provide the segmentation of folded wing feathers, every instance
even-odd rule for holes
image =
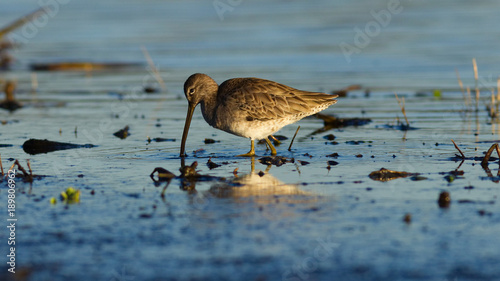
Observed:
[[[335,99],[337,96],[323,93],[302,91],[280,84],[266,80],[267,83],[259,83],[263,80],[258,79],[257,83],[249,83],[242,87],[235,84],[232,90],[232,94],[226,97],[230,103],[236,103],[241,110],[246,112],[252,120],[259,120],[263,121],[286,117],[291,117],[297,115],[309,115],[318,107],[323,109],[337,102]]]
[[[297,115],[307,113],[314,111],[314,108],[321,107],[325,108],[330,105],[336,103],[335,96],[322,93],[304,92],[287,92],[287,94],[277,94],[264,92],[260,92],[247,96],[249,97],[246,102],[242,107],[254,119],[263,121],[278,118]]]

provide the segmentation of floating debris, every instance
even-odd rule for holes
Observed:
[[[312,133],[312,135],[324,132],[333,129],[346,127],[351,126],[362,126],[372,122],[372,120],[368,118],[339,118],[333,115],[332,116],[319,113],[314,116],[324,121],[324,127]]]
[[[413,181],[418,181],[427,180],[428,178],[423,176],[417,175],[416,176],[412,176],[410,179]]]
[[[76,61],[74,62],[65,62],[43,63],[34,63],[30,64],[31,70],[38,71],[95,71],[114,70],[118,70],[133,67],[138,67],[142,65],[138,63],[109,62],[80,62]]]
[[[485,204],[492,205],[496,203],[497,202],[493,200],[489,201],[478,201],[466,199],[462,199],[455,201],[460,204]]]
[[[358,145],[366,142],[364,141],[358,141],[353,140],[349,141],[344,142],[347,144],[354,145]],[[371,143],[371,141],[368,141],[368,143]]]
[[[474,143],[500,143],[500,140],[492,140],[488,141],[478,141]]]
[[[376,128],[381,128],[398,130],[402,131],[417,130],[420,128],[410,127],[407,125],[399,122],[399,119],[396,125],[387,124],[378,126],[377,124]]]
[[[161,193],[161,197],[163,198],[165,197],[165,193],[172,179],[176,177],[174,174],[167,170],[161,167],[156,167],[150,175],[150,177],[153,181],[155,185],[155,186],[159,186],[162,183],[166,183]],[[157,176],[157,180],[155,177],[155,172]]]
[[[156,167],[150,175],[150,177],[153,181],[155,185],[155,186],[159,186],[162,183],[166,183],[161,193],[161,197],[163,198],[165,197],[165,193],[172,179],[176,177],[174,174],[167,170],[161,167]],[[157,176],[157,179],[155,178],[155,172]]]
[[[194,151],[193,152],[195,157],[198,157],[199,154],[202,154],[206,152],[206,150],[202,148],[201,148],[199,149],[198,149]]]
[[[462,170],[454,170],[447,173],[457,176],[462,176],[466,173]]]
[[[453,175],[447,175],[443,178],[449,183],[450,183],[454,181],[456,177]]]
[[[210,157],[208,161],[207,160],[207,165],[209,168],[211,170],[216,168],[222,166],[221,164],[217,164],[212,161]]]
[[[207,138],[205,138],[204,141],[205,144],[212,144],[220,142],[221,141],[217,141],[213,139]]]
[[[156,142],[174,142],[177,140],[174,138],[153,138],[152,140]]]
[[[51,141],[46,139],[42,140],[38,139],[29,139],[22,146],[24,151],[29,154],[33,155],[61,150],[80,148],[91,148],[95,146],[91,144],[84,144],[84,145]]]
[[[158,182],[165,182],[169,181],[174,178],[175,178],[175,175],[169,171],[161,167],[156,167],[150,175],[150,177],[153,181]],[[155,172],[157,176],[157,179],[155,179]]]
[[[412,215],[410,213],[406,213],[403,218],[403,221],[408,224],[410,224],[412,220]]]
[[[402,178],[406,177],[420,175],[417,173],[412,173],[401,171],[396,171],[390,170],[383,168],[379,169],[381,170],[375,171],[370,173],[369,176],[372,180],[383,181],[388,181],[393,180],[398,178]]]
[[[113,134],[115,136],[121,139],[125,139],[130,135],[129,131],[129,127],[128,125],[126,126],[122,129],[121,129]]]
[[[490,217],[494,214],[491,212],[487,211],[483,209],[479,210],[478,211],[478,215],[483,216],[490,216]]]
[[[71,187],[70,187],[65,190],[66,191],[61,192],[60,196],[62,201],[67,204],[79,203],[80,201],[80,190],[77,190]]]
[[[336,138],[333,134],[330,134],[323,136],[324,139],[329,140],[331,141],[336,139]]]
[[[287,163],[294,163],[294,158],[290,158],[279,156],[268,156],[258,159],[261,164],[268,165],[274,165],[278,167],[283,165]]]
[[[339,90],[335,90],[331,92],[332,94],[337,95],[340,97],[345,97],[347,96],[349,91],[358,90],[362,89],[361,85],[360,85],[354,84],[356,85],[350,85],[344,88]]]
[[[217,177],[206,175],[199,174],[196,169],[198,164],[195,160],[190,166],[186,166],[182,161],[180,170],[181,174],[179,177],[181,180],[181,189],[183,190],[194,191],[195,189],[196,182],[201,181],[214,181],[212,180],[221,181],[225,181],[225,178]]]
[[[438,200],[438,204],[440,208],[448,208],[450,205],[451,201],[451,197],[449,193],[449,192],[444,191],[440,193]]]
[[[195,178],[200,176],[200,175],[196,170],[198,164],[197,161],[195,161],[189,166],[182,166],[179,170],[181,173],[181,178]]]

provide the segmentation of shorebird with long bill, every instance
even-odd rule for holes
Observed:
[[[188,102],[188,109],[181,143],[180,156],[185,157],[185,146],[192,117],[196,106],[200,103],[203,117],[207,123],[213,127],[238,136],[251,139],[251,148],[249,152],[238,156],[255,156],[254,140],[264,139],[269,147],[272,155],[277,155],[276,150],[270,141],[268,137],[287,125],[294,123],[305,117],[321,111],[336,103],[336,95],[314,92],[302,91],[273,81],[257,78],[235,78],[227,80],[219,86],[212,78],[205,74],[196,73],[190,76],[184,84],[184,92]]]

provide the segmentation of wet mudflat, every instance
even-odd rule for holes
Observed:
[[[0,110],[0,152],[5,173],[17,158],[29,175],[27,159],[35,177],[24,182],[21,174],[16,182],[16,275],[12,275],[3,264],[1,278],[28,280],[491,280],[500,279],[500,255],[497,249],[500,222],[498,161],[494,152],[486,170],[480,161],[493,142],[499,140],[500,124],[485,110],[499,73],[495,47],[476,52],[468,47],[469,40],[487,38],[490,26],[481,20],[499,4],[489,3],[466,15],[482,14],[473,21],[484,33],[466,27],[458,42],[429,27],[416,43],[412,36],[426,14],[442,28],[467,22],[445,18],[434,4],[406,3],[400,18],[393,14],[392,23],[348,63],[337,45],[343,41],[352,45],[356,26],[364,27],[370,19],[370,9],[382,10],[386,3],[362,8],[348,4],[290,5],[284,10],[273,4],[264,7],[244,1],[221,21],[212,5],[181,1],[151,3],[142,11],[134,1],[116,3],[101,4],[101,14],[94,14],[91,23],[82,15],[82,4],[71,2],[63,6],[50,23],[16,53],[17,64],[0,74],[3,80],[16,80],[16,98],[24,107],[13,112]],[[195,72],[208,72],[219,83],[230,77],[255,76],[275,80],[300,89],[335,91],[356,83],[360,85],[322,114],[350,120],[372,120],[343,127],[328,126],[323,118],[309,117],[277,133],[288,138],[277,147],[278,155],[287,159],[273,162],[264,144],[256,145],[255,159],[234,157],[248,150],[248,141],[208,127],[197,109],[190,129],[185,166],[196,161],[199,178],[180,173],[179,145],[187,106],[181,87],[187,77]],[[120,69],[35,71],[39,87],[33,92],[31,62],[52,64],[55,60],[127,63]],[[28,154],[23,146],[31,139],[76,145],[68,149]],[[168,90],[162,90],[145,60],[140,46],[144,44],[159,68]],[[472,58],[476,56],[482,81],[481,99],[475,109]],[[457,68],[465,85],[472,88],[472,102],[465,100],[454,73]],[[406,115],[413,130],[401,130],[404,117],[393,92],[404,98]],[[34,10],[27,4],[13,4],[0,13],[28,12]],[[76,21],[82,35],[63,33],[62,27]],[[1,181],[0,206],[7,208],[7,182]],[[401,35],[399,44],[389,44],[383,39],[393,33]],[[142,19],[133,24],[111,15],[135,16]],[[2,253],[7,253],[7,232],[1,232]],[[454,5],[455,12],[470,11],[470,4]],[[291,150],[287,150],[297,126],[301,126]],[[77,201],[68,190],[69,186],[80,191]],[[451,138],[466,156],[462,162]],[[383,168],[400,173],[371,174]],[[436,40],[436,48],[426,48],[425,42]],[[238,35],[246,29],[258,38]],[[339,11],[352,11],[349,20]],[[191,23],[180,11],[189,11]],[[404,53],[412,46],[419,52]],[[203,33],[194,27],[204,23]]]

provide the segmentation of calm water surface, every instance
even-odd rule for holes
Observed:
[[[17,183],[17,219],[16,278],[30,280],[500,280],[500,256],[497,249],[500,220],[498,177],[488,175],[477,160],[467,160],[462,164],[451,159],[457,152],[449,139],[454,139],[467,157],[480,157],[498,137],[500,125],[489,117],[485,109],[498,77],[500,35],[496,24],[500,5],[497,1],[401,1],[398,5],[385,1],[219,1],[233,5],[219,14],[211,1],[70,1],[61,2],[56,11],[30,33],[22,28],[9,37],[23,46],[10,53],[17,59],[11,70],[0,72],[0,79],[17,79],[17,97],[26,107],[13,113],[0,111],[0,143],[13,146],[0,148],[4,168],[11,166],[13,159],[30,160],[34,173],[48,176],[31,184]],[[148,175],[158,166],[179,175],[179,145],[187,107],[181,86],[192,72],[208,73],[219,83],[231,77],[254,76],[274,80],[305,90],[333,91],[355,83],[363,86],[323,112],[345,118],[362,117],[373,119],[369,125],[332,130],[312,135],[324,125],[320,119],[306,118],[298,123],[301,128],[290,153],[287,149],[290,139],[277,148],[279,155],[310,163],[303,166],[299,161],[269,168],[255,161],[234,157],[248,150],[249,141],[212,129],[196,111],[187,143],[187,165],[197,160],[199,173],[225,179],[199,182],[193,190],[183,190],[180,179],[173,179],[162,200],[163,185],[155,186]],[[36,72],[38,90],[31,93],[32,63],[79,61],[131,63],[135,66],[113,71],[76,71]],[[97,145],[91,149],[76,149],[37,155],[26,155],[21,146],[29,138]],[[474,87],[472,58],[477,58],[481,96],[478,113],[467,109],[454,73],[457,68],[466,86]],[[0,7],[0,26],[38,8],[34,1],[12,1]],[[418,173],[426,180],[398,179],[387,182],[372,181],[367,174],[381,168]],[[158,88],[140,48],[146,46],[168,88],[156,94],[145,94],[140,90],[148,84]],[[393,92],[405,98],[408,119],[417,130],[404,132],[383,127],[403,118]],[[48,202],[70,186],[81,190],[81,203],[67,206]],[[441,209],[437,203],[438,194],[445,189],[452,197],[451,208]],[[131,135],[122,141],[111,134],[128,125]],[[0,190],[0,207],[6,209],[7,189],[4,181]],[[465,173],[450,182],[444,176],[458,168]],[[2,254],[7,252],[7,231],[0,232]],[[297,126],[291,125],[278,133],[291,138]],[[0,279],[14,279],[3,263]],[[148,138],[174,138],[174,142],[146,142]],[[340,46],[356,47],[356,52],[347,56]],[[209,158],[222,166],[211,170],[206,165]],[[322,138],[329,133],[336,135],[335,145]],[[256,146],[259,156],[268,156],[264,145]],[[489,164],[492,175],[498,174],[498,163]],[[406,212],[413,216],[410,225],[402,221]],[[373,14],[386,16],[384,22],[378,23]],[[204,138],[216,139],[217,144],[204,144]],[[396,5],[398,13],[390,13],[387,5]],[[332,159],[340,164],[326,169]],[[338,152],[337,160],[326,156]]]

